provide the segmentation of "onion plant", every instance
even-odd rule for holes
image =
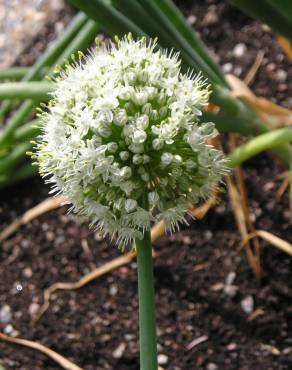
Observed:
[[[71,209],[89,220],[91,225],[101,233],[108,236],[119,244],[128,245],[135,241],[137,254],[139,301],[140,345],[140,370],[157,370],[157,354],[152,253],[150,233],[151,223],[163,220],[167,230],[176,230],[180,223],[187,223],[185,216],[192,205],[197,203],[200,198],[208,196],[213,188],[228,171],[227,162],[222,152],[209,145],[207,140],[219,134],[213,124],[200,122],[202,108],[207,105],[210,93],[208,85],[202,77],[191,72],[183,75],[178,54],[157,48],[156,42],[145,38],[134,41],[130,35],[109,45],[103,44],[72,66],[67,65],[54,85],[53,98],[41,116],[42,132],[37,141],[33,157],[39,165],[40,173],[52,187],[52,192],[62,193],[72,204]]]

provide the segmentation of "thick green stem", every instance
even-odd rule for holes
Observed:
[[[292,142],[292,128],[289,127],[284,128],[262,134],[250,140],[246,143],[238,147],[229,155],[230,161],[230,166],[234,167],[265,150],[277,147],[278,146]],[[290,156],[288,151],[288,156],[286,160],[291,162],[292,157],[292,153],[290,150]]]
[[[136,239],[138,274],[139,307],[140,355],[140,370],[157,370],[158,366],[157,361],[156,325],[155,314],[155,301],[154,290],[153,267],[151,240],[150,231],[144,232],[143,240]]]

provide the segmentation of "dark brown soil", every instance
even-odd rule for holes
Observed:
[[[194,221],[179,233],[161,238],[154,246],[157,253],[155,268],[159,350],[161,365],[165,370],[287,370],[292,368],[292,279],[291,258],[265,242],[261,242],[263,278],[260,284],[256,282],[247,264],[244,251],[236,252],[239,237],[227,196],[223,194],[221,202],[201,221]],[[61,291],[54,294],[50,308],[37,324],[32,324],[31,316],[42,302],[42,291],[55,281],[75,281],[95,267],[120,255],[119,251],[68,214],[65,207],[45,215],[25,226],[1,245],[0,266],[0,310],[7,304],[11,309],[11,317],[6,323],[0,323],[0,330],[45,344],[73,361],[86,370],[138,370],[137,323],[137,287],[135,263],[121,268],[76,291]],[[279,91],[279,85],[289,83],[276,81],[272,72],[267,72],[269,64],[275,64],[275,74],[280,69],[291,72],[291,68],[271,34],[262,30],[262,26],[237,12],[224,2],[200,1],[193,7],[184,2],[184,11],[197,16],[196,26],[209,46],[219,54],[221,64],[232,63],[233,69],[242,68],[241,78],[251,65],[260,48],[266,51],[266,62],[261,68],[252,87],[259,94],[274,98],[287,105],[288,91]],[[287,194],[278,202],[274,196],[281,182],[276,177],[284,170],[268,156],[261,155],[245,164],[245,171],[252,216],[258,229],[265,229],[291,241]],[[34,179],[0,193],[0,222],[3,227],[47,196],[48,190],[39,179]],[[60,368],[55,363],[39,353],[26,348],[0,342],[0,361],[6,369],[36,370]],[[233,47],[241,42],[245,43],[248,49],[240,59],[232,56]],[[261,309],[263,313],[251,322],[247,320],[250,310]]]

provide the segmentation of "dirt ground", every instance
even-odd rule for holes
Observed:
[[[291,258],[262,241],[262,283],[257,283],[246,262],[245,252],[236,250],[239,238],[227,194],[222,194],[220,203],[201,221],[192,221],[189,228],[184,227],[181,232],[162,238],[153,245],[156,251],[155,270],[159,352],[159,363],[166,370],[287,370],[292,368],[292,279]],[[94,268],[121,254],[118,250],[82,224],[63,207],[44,215],[23,227],[12,237],[1,245],[0,264],[0,330],[8,334],[38,341],[73,361],[85,370],[138,370],[137,323],[137,286],[135,262],[119,269],[78,290],[72,291],[60,291],[54,294],[50,307],[40,321],[33,325],[32,316],[42,303],[42,291],[55,281],[75,281]],[[271,34],[260,24],[243,15],[223,1],[198,1],[194,6],[192,1],[184,1],[180,6],[208,45],[217,55],[224,70],[244,78],[260,49],[265,52],[264,60],[251,86],[256,93],[291,108],[291,66]],[[267,230],[291,242],[287,193],[278,201],[275,195],[281,183],[277,176],[285,170],[267,155],[262,155],[247,162],[244,167],[252,215],[256,228]],[[2,228],[35,204],[47,197],[48,190],[40,179],[36,178],[0,192],[0,224]],[[0,363],[7,369],[28,370],[59,369],[57,365],[42,354],[26,348],[0,342]],[[255,309],[262,313],[251,321],[247,318]]]

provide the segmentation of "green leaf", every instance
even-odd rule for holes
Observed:
[[[0,80],[18,80],[23,78],[28,72],[31,67],[12,67],[8,68],[0,70]],[[1,370],[1,367],[0,369]]]
[[[86,15],[82,13],[78,13],[73,19],[69,25],[65,30],[46,50],[39,58],[35,64],[30,68],[23,78],[23,81],[30,81],[37,80],[42,77],[43,77],[47,67],[52,65],[63,51],[72,39],[78,32],[88,19]],[[0,111],[0,118],[5,116],[12,107],[12,103],[8,101],[4,101],[1,106]]]
[[[282,16],[287,18],[292,25],[292,1],[290,0],[267,0],[268,3],[280,13],[281,13]]]
[[[8,153],[5,157],[0,159],[0,175],[4,175],[16,165],[22,162],[26,157],[26,152],[32,148],[32,146],[30,143],[24,142],[25,143],[21,143],[13,148],[12,151]]]
[[[246,143],[242,145],[237,148],[229,155],[230,160],[230,164],[233,168],[238,165],[256,155],[263,151],[274,148],[278,146],[292,142],[292,127],[286,127],[262,134],[250,140]],[[290,157],[286,158],[291,160],[292,156],[291,146],[290,149]]]
[[[208,50],[204,44],[201,40],[198,34],[190,27],[182,13],[180,11],[171,0],[162,0],[155,2],[160,9],[169,19],[173,26],[173,30],[180,33],[193,49],[204,61],[213,71],[220,79],[223,85],[228,86],[223,73],[220,67],[212,58]]]
[[[79,32],[67,46],[55,62],[63,66],[65,59],[69,57],[77,51],[82,50],[90,44],[94,38],[99,28],[95,21],[87,20],[86,22]],[[7,143],[12,137],[15,130],[22,124],[32,111],[36,105],[34,101],[29,100],[29,101],[24,102],[12,117],[7,123],[3,131],[0,136],[0,147],[7,145]],[[51,75],[54,70],[54,65],[49,71]]]
[[[41,101],[50,99],[48,93],[52,92],[53,84],[48,82],[11,82],[5,83],[0,84],[0,99],[18,99],[22,100],[31,99],[37,101]]]
[[[197,72],[201,71],[209,80],[211,83],[227,86],[217,75],[196,50],[193,49],[185,38],[177,29],[174,25],[172,19],[169,19],[165,10],[160,8],[162,2],[158,2],[151,0],[137,0],[143,8],[147,10],[148,14],[160,24],[169,34],[169,40],[168,44],[162,46],[172,47],[174,44],[178,46],[178,50],[181,51],[181,55],[183,62],[189,66]]]
[[[145,33],[130,20],[112,6],[108,4],[108,2],[104,0],[69,0],[70,3],[79,9],[83,11],[90,17],[95,20],[108,32],[112,35],[123,35],[129,32],[133,32],[135,34],[139,36],[145,36]]]

